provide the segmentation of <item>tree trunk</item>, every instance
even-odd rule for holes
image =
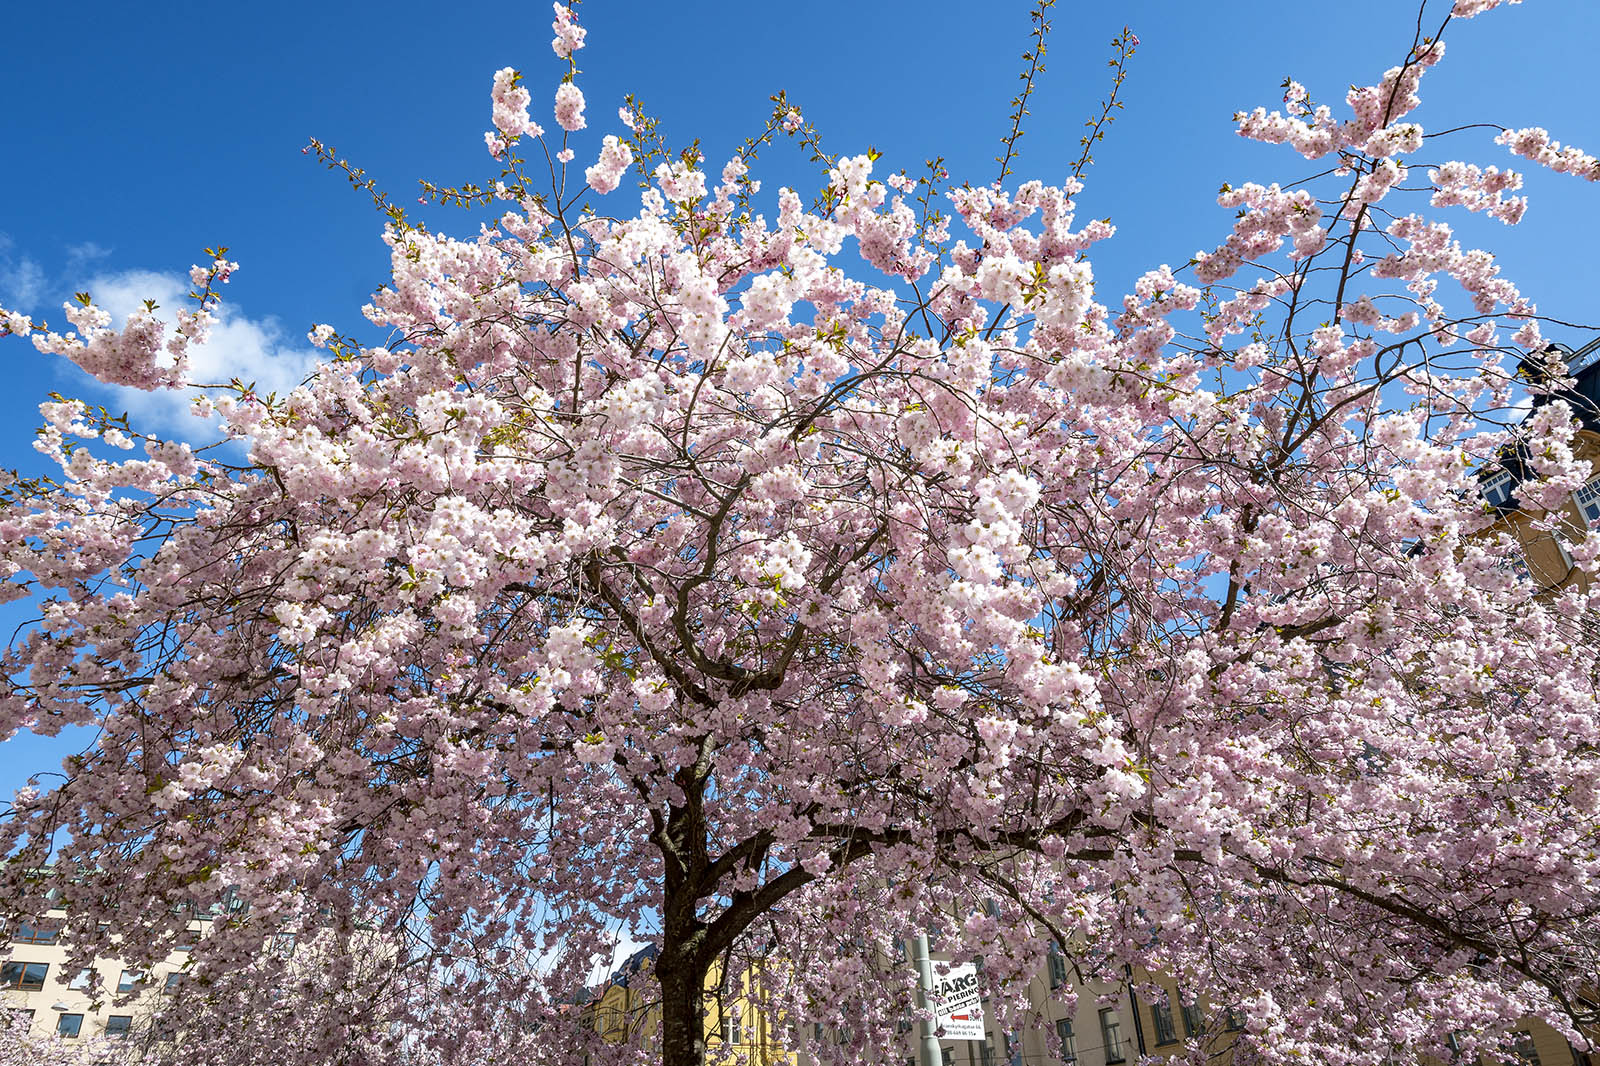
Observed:
[[[663,856],[662,934],[661,951],[654,965],[662,999],[662,1066],[703,1066],[706,1052],[703,1010],[706,977],[714,955],[707,951],[706,928],[699,915],[699,901],[708,891],[703,882],[708,864],[707,835],[702,802],[712,751],[709,737],[701,737],[699,756],[694,766],[680,770],[674,777],[683,794],[682,801],[671,805],[653,837]]]
[[[703,1013],[705,966],[681,943],[665,943],[655,966],[662,1002],[662,1066],[704,1066],[706,1048]]]

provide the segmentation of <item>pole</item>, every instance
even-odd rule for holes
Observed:
[[[933,981],[932,967],[926,933],[918,933],[914,939],[914,960],[918,970],[918,1005],[928,1015],[921,1023],[922,1034],[919,1043],[919,1066],[942,1066],[942,1055],[940,1042],[935,1034],[935,1022],[931,1014]]]
[[[1128,993],[1138,1053],[1141,1059],[1146,1055],[1146,1046],[1137,993],[1134,989],[1131,965],[1125,965],[1126,986]]]

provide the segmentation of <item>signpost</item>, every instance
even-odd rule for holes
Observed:
[[[984,1041],[986,1035],[977,970],[973,963],[952,966],[948,974],[934,977],[931,996],[936,1026],[942,1038],[950,1040]]]
[[[918,1066],[942,1066],[940,1040],[986,1040],[981,998],[975,965],[969,963],[952,967],[947,974],[935,977],[931,961],[926,934],[918,934],[914,941],[914,957],[919,977],[918,998],[920,1007],[932,1013],[932,1020],[923,1022]]]

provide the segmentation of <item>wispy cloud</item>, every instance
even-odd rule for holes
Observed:
[[[66,274],[72,277],[81,277],[89,271],[93,265],[110,256],[113,250],[90,240],[84,243],[66,246]]]
[[[226,298],[232,294],[227,289],[206,343],[189,349],[189,379],[200,385],[224,385],[235,379],[254,386],[259,393],[286,393],[303,381],[323,355],[299,338],[291,337],[275,317],[251,318]],[[191,306],[189,278],[182,275],[145,271],[125,271],[91,278],[83,285],[98,306],[112,314],[118,326],[148,299],[158,304],[155,316],[172,327],[177,311]],[[100,386],[115,397],[106,405],[126,408],[136,429],[180,435],[192,439],[205,435],[189,408],[195,394],[188,390],[162,390],[147,392],[129,388]]]
[[[47,293],[47,279],[44,271],[34,259],[18,251],[13,240],[6,234],[0,232],[0,306],[29,314],[37,309]]]

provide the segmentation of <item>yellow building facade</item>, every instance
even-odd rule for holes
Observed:
[[[799,1066],[801,1060],[791,1048],[794,1042],[773,1018],[773,1011],[762,1009],[753,962],[729,973],[725,981],[721,967],[714,967],[707,977],[703,1013],[705,1040],[711,1056],[736,1055],[748,1066]],[[655,948],[646,947],[623,962],[583,1005],[583,1026],[594,1031],[602,1040],[615,1043],[634,1041],[650,1045],[659,1029],[660,1011],[658,1002],[644,990],[650,983],[641,981],[655,959]]]

